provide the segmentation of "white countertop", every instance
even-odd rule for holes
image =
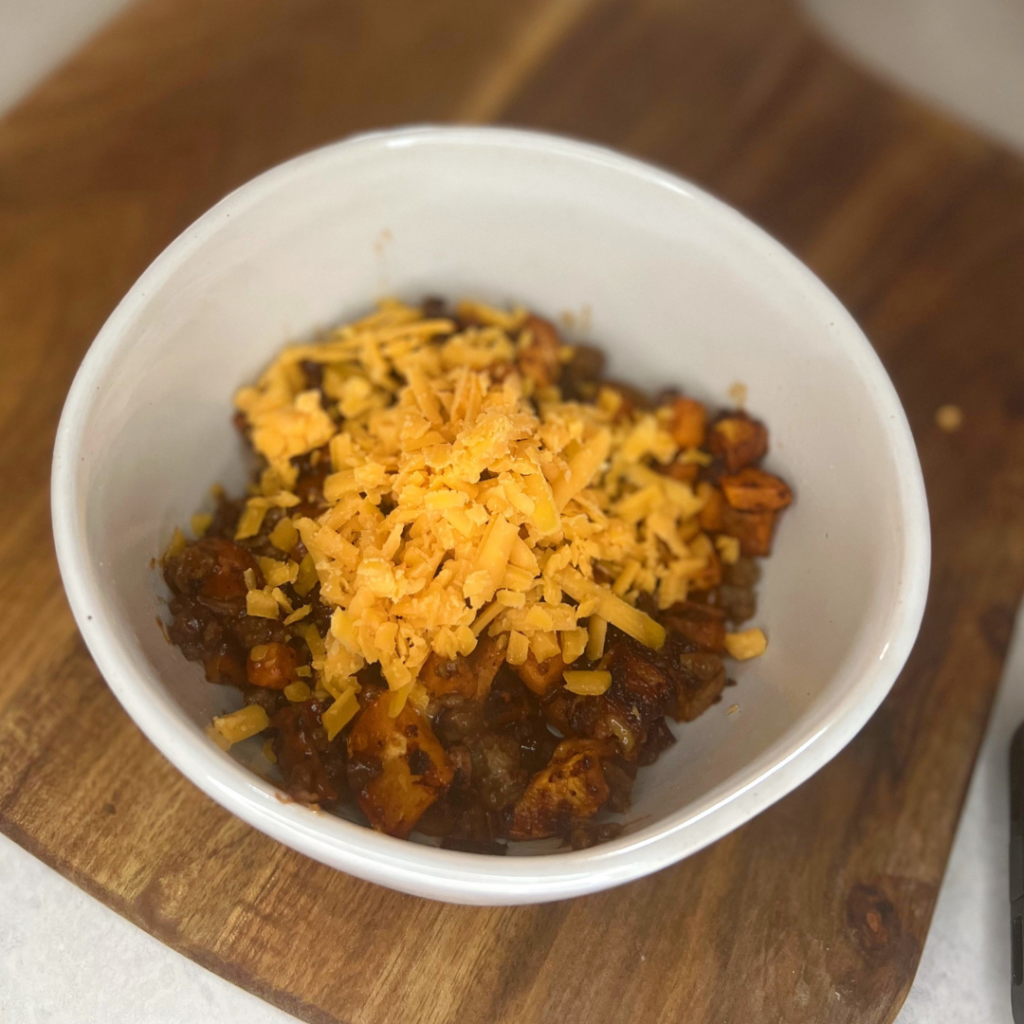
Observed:
[[[920,965],[911,993],[897,1021],[903,1024],[1013,1024],[1010,1003],[1010,941],[1008,856],[1009,838],[1009,749],[1012,735],[1024,716],[1024,610],[1018,612],[1014,639],[972,781]]]
[[[294,1019],[177,954],[91,898],[10,841],[0,835],[0,1021],[24,1024],[175,1024],[215,1021],[219,1024],[285,1024]],[[898,1024],[1011,1024],[1009,997],[1008,886],[1007,868],[1008,826],[1007,758],[1010,735],[1024,716],[1024,636],[1019,628],[975,774],[917,977]]]
[[[0,1021],[4,1024],[217,1024],[295,1024],[295,1018],[276,1009],[181,956],[99,903],[6,838],[0,835]]]

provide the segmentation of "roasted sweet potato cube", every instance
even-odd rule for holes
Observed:
[[[617,631],[613,635],[609,629],[610,635],[606,645],[607,668],[612,672],[612,683],[607,697],[623,708],[628,709],[645,729],[653,720],[664,715],[671,700],[672,686],[665,658],[676,642],[670,635],[660,651],[654,651],[637,641]]]
[[[447,659],[431,653],[420,672],[419,681],[434,698],[457,692],[465,697],[482,699],[488,692],[495,676],[504,660],[507,639],[504,635],[495,638],[484,636],[480,640],[475,650],[467,657]]]
[[[407,837],[421,816],[443,793],[451,783],[454,772],[443,748],[434,734],[426,717],[408,703],[394,719],[390,715],[391,693],[384,692],[372,700],[356,718],[348,739],[348,777],[359,804],[374,829],[402,838]]]
[[[635,756],[636,750],[646,731],[636,717],[619,703],[604,696],[581,696],[561,688],[542,703],[542,710],[545,717],[564,737],[584,737],[602,741],[628,758]]]
[[[726,682],[726,674],[724,664],[716,654],[703,652],[679,654],[676,659],[676,670],[672,673],[676,689],[676,704],[672,711],[673,717],[681,721],[691,721],[697,718],[719,699]]]
[[[247,660],[246,671],[248,682],[255,686],[273,689],[282,690],[297,678],[295,671],[299,663],[299,656],[295,649],[287,644],[278,642],[272,642],[252,649]],[[258,660],[253,657],[253,651],[261,655]]]
[[[690,586],[693,591],[706,591],[718,586],[722,580],[722,566],[718,553],[713,543],[707,534],[699,533],[689,543],[691,553],[696,557],[703,557],[706,561],[705,567],[690,579]]]
[[[608,800],[610,791],[602,768],[601,755],[611,753],[607,744],[588,739],[569,739],[558,745],[548,766],[532,777],[523,796],[516,802],[509,834],[511,838],[520,840],[537,839],[566,834],[572,824],[592,817]]]
[[[527,688],[537,695],[542,696],[561,679],[566,666],[560,655],[546,659],[544,662],[539,662],[531,649],[527,658],[526,662],[516,667],[516,672]]]
[[[678,481],[692,484],[696,481],[700,467],[695,463],[685,463],[677,460],[664,467],[662,471],[666,476]]]
[[[707,482],[698,485],[697,492],[698,497],[705,499],[705,503],[698,517],[699,522],[702,529],[711,532],[721,532],[723,528],[723,512],[727,505],[724,496],[720,490]]]
[[[792,500],[792,494],[787,484],[779,478],[757,467],[747,467],[735,474],[721,477],[719,484],[729,505],[734,509],[751,512],[762,512],[777,511],[789,505]]]
[[[726,506],[722,516],[722,532],[739,539],[742,554],[755,557],[765,557],[770,555],[775,518],[775,512],[745,512]]]
[[[704,405],[691,398],[679,397],[672,402],[669,429],[677,445],[681,448],[695,448],[703,446],[705,439],[707,415]]]
[[[425,662],[419,676],[419,681],[432,697],[438,697],[453,693],[457,693],[467,697],[475,696],[477,685],[476,675],[468,658],[460,657],[448,659],[432,653]]]
[[[547,387],[559,379],[561,368],[559,354],[562,344],[558,331],[549,321],[532,314],[527,320],[525,326],[532,334],[532,342],[519,353],[518,361],[522,373],[533,380],[536,387]]]
[[[481,700],[486,697],[499,670],[504,663],[508,644],[508,634],[502,634],[496,637],[482,636],[479,641],[477,647],[469,657],[477,676],[476,698]]]
[[[718,420],[711,428],[708,439],[708,447],[712,454],[723,459],[729,472],[734,473],[747,466],[754,464],[768,452],[768,432],[763,424],[743,414],[734,414]]]
[[[687,601],[676,603],[659,616],[660,620],[666,628],[680,634],[706,652],[721,653],[725,651],[725,615],[721,609],[710,605]]]

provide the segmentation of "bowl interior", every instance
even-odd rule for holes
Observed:
[[[119,308],[89,357],[90,394],[80,397],[75,429],[73,506],[98,614],[134,673],[166,698],[162,711],[197,736],[213,714],[236,705],[230,690],[206,685],[200,670],[165,641],[154,620],[165,615],[163,582],[149,566],[218,482],[236,491],[245,481],[240,446],[230,422],[232,392],[253,378],[283,344],[365,311],[377,297],[466,296],[520,304],[577,325],[567,332],[604,347],[615,375],[644,387],[678,386],[713,405],[730,404],[730,387],[745,385],[749,410],[769,425],[772,444],[767,466],[791,482],[798,499],[783,521],[760,588],[757,622],[771,641],[766,656],[732,670],[738,685],[698,721],[675,729],[680,742],[639,775],[632,818],[641,828],[626,845],[669,821],[676,832],[722,811],[721,823],[697,827],[689,848],[707,841],[774,799],[769,776],[848,714],[865,719],[900,668],[884,664],[887,646],[908,627],[904,577],[917,467],[894,393],[852,320],[807,270],[734,212],[667,175],[589,147],[511,133],[427,132],[361,140],[320,152],[267,174],[211,211],[158,261]],[[821,757],[790,775],[783,792],[820,764]],[[255,758],[255,740],[237,756]]]

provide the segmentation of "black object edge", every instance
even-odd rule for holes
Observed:
[[[1015,1024],[1024,1024],[1024,723],[1014,733],[1010,754],[1010,805],[1011,822],[1009,851],[1011,952],[1011,1004]]]

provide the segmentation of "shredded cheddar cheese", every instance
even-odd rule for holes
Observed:
[[[726,633],[725,642],[726,649],[730,656],[738,660],[742,661],[761,656],[767,648],[767,640],[762,630],[758,628],[754,628],[738,633]]]
[[[448,659],[470,655],[483,635],[507,634],[506,660],[513,665],[560,655],[567,664],[584,654],[600,658],[609,622],[654,649],[664,644],[665,629],[636,605],[643,594],[664,609],[681,600],[718,554],[697,520],[707,498],[655,469],[682,453],[661,413],[622,413],[622,397],[604,387],[593,404],[563,401],[556,387],[540,387],[511,361],[531,342],[523,311],[506,312],[472,302],[459,308],[475,325],[459,331],[450,319],[426,319],[420,310],[388,300],[373,315],[335,330],[325,341],[286,348],[255,385],[241,390],[235,400],[268,467],[242,513],[237,537],[255,536],[270,508],[284,511],[269,538],[280,557],[259,557],[263,588],[250,587],[248,614],[297,622],[310,611],[307,604],[293,611],[279,588],[289,583],[302,598],[319,583],[320,600],[335,609],[326,638],[310,623],[305,634],[312,654],[312,689],[336,698],[323,721],[333,735],[355,714],[356,673],[367,663],[378,663],[393,694],[393,715],[418,698],[416,678],[431,652]],[[301,512],[293,458],[311,453],[328,463],[323,493],[330,506],[315,517]],[[303,361],[323,367],[323,391],[307,390]],[[574,677],[580,693],[607,687],[603,673]]]
[[[247,705],[241,709],[224,716],[214,718],[212,725],[221,738],[229,745],[233,745],[259,733],[269,727],[270,723],[266,710],[258,705]]]
[[[606,671],[565,671],[563,675],[566,689],[572,693],[585,696],[597,696],[606,692],[610,687],[612,680],[611,672]]]

